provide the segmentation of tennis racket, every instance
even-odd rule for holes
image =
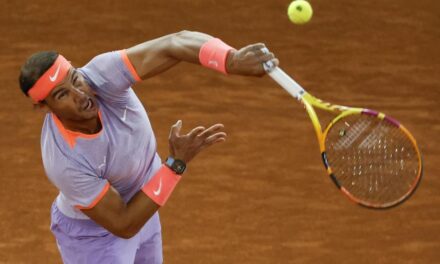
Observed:
[[[422,175],[422,160],[420,151],[414,138],[408,130],[396,120],[382,113],[368,109],[342,106],[328,103],[316,98],[306,91],[296,82],[278,67],[269,62],[264,63],[264,67],[269,76],[289,93],[303,104],[313,124],[317,137],[324,165],[329,176],[340,190],[351,200],[356,203],[369,208],[388,208],[398,205],[410,197],[417,187]],[[323,130],[314,108],[330,112],[336,115]]]

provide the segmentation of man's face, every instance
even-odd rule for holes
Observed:
[[[66,76],[51,92],[45,99],[45,101],[50,110],[62,120],[77,121],[83,121],[96,118],[98,114],[98,105],[94,93],[83,77],[77,70],[72,67]]]

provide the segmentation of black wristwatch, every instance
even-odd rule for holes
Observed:
[[[186,165],[184,161],[177,159],[172,158],[174,157],[169,156],[166,161],[165,164],[167,166],[177,174],[180,175],[185,171],[186,167]]]

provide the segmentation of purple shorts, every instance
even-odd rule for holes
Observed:
[[[54,202],[51,211],[51,230],[55,237],[63,262],[67,264],[91,264],[100,263],[125,264],[129,263],[158,264],[163,262],[162,251],[161,227],[158,213],[154,214],[150,219],[136,235],[129,239],[123,239],[112,234],[108,231],[91,220],[76,219],[70,218],[61,213]]]

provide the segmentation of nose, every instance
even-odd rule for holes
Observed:
[[[73,87],[73,89],[72,90],[75,95],[75,99],[81,103],[87,99],[86,93],[77,87]]]
[[[76,92],[81,95],[85,95],[84,91],[83,91],[80,89],[76,87],[73,88],[75,91]]]

